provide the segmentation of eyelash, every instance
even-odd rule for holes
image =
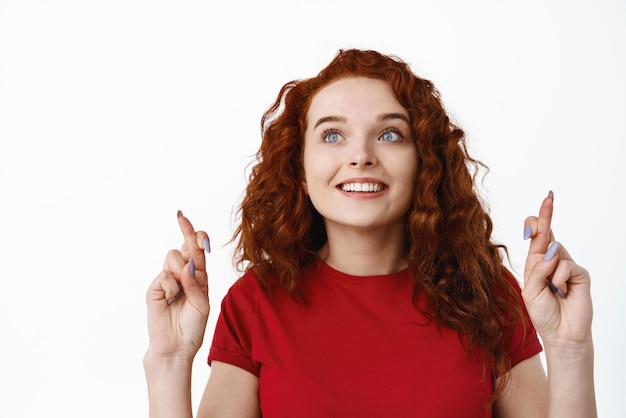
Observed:
[[[398,135],[399,139],[398,141],[391,141],[394,142],[398,142],[405,139],[405,137],[401,131],[399,129],[395,128],[387,128],[379,135],[379,139],[380,138],[387,133],[394,133]]]
[[[379,139],[387,133],[392,133],[397,134],[400,140],[404,140],[405,138],[404,134],[399,129],[395,128],[388,128],[382,131],[378,137]],[[321,135],[323,141],[326,142],[333,143],[328,141],[327,142],[327,137],[332,134],[336,134],[342,137],[342,134],[337,130],[333,128],[330,128],[323,131]],[[399,142],[397,141],[385,141],[388,142]]]
[[[329,135],[334,134],[341,136],[341,133],[335,129],[330,128],[323,131],[321,135],[323,141],[326,142],[333,143],[329,141],[328,142],[327,138]]]

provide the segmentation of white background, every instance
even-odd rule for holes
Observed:
[[[181,245],[175,214],[180,208],[196,226],[211,233],[213,248],[209,268],[214,311],[194,372],[194,405],[198,402],[209,371],[205,361],[220,300],[237,275],[231,264],[233,213],[246,182],[246,167],[259,144],[259,118],[286,81],[315,75],[343,47],[371,48],[402,57],[417,73],[434,81],[454,119],[466,130],[473,154],[492,168],[485,181],[485,195],[496,225],[495,238],[508,245],[519,278],[527,245],[522,239],[523,218],[535,213],[550,188],[556,193],[555,235],[592,274],[595,310],[596,382],[600,416],[626,417],[623,396],[626,303],[624,154],[626,103],[626,3],[622,0],[547,1],[373,1],[351,0],[213,2],[207,1],[70,1],[0,0],[0,414],[4,417],[62,416],[67,417],[148,416],[142,357],[147,346],[144,294],[168,249]]]

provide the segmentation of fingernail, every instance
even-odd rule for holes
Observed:
[[[193,259],[190,259],[189,264],[189,271],[191,275],[195,275],[195,263]]]
[[[557,291],[558,295],[562,298],[565,298],[566,295],[565,294],[561,289],[557,289]]]
[[[177,297],[183,293],[183,288],[181,283],[178,284],[179,289],[178,293],[174,296],[170,298],[167,300],[167,304],[170,305],[174,302]]]
[[[532,228],[529,224],[529,226],[525,226],[524,231],[524,236],[523,234],[524,240],[528,240],[531,236],[532,232]]]
[[[203,241],[203,245],[205,250],[207,253],[211,253],[211,249],[210,242],[208,238],[205,238]]]
[[[559,246],[558,242],[553,242],[549,247],[547,251],[544,256],[544,261],[551,261],[557,253]]]
[[[552,190],[550,190],[548,194],[548,197],[552,199],[553,201],[554,199],[554,194]]]
[[[557,291],[557,289],[554,285],[551,280],[548,280],[548,284],[550,289],[552,292],[552,293],[556,293]]]
[[[177,212],[177,217],[179,218],[183,216],[182,212],[183,211],[179,210]]]

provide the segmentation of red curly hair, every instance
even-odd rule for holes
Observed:
[[[480,168],[486,168],[483,164],[469,156],[463,131],[451,122],[440,99],[439,93],[430,81],[417,77],[406,63],[396,57],[383,55],[373,50],[340,50],[328,66],[313,78],[289,82],[282,87],[275,102],[261,118],[262,143],[251,171],[246,193],[240,208],[241,222],[232,239],[236,241],[235,262],[242,268],[247,264],[266,288],[275,282],[290,292],[296,291],[301,270],[327,240],[323,219],[312,205],[303,188],[303,153],[307,111],[316,92],[336,79],[355,76],[384,80],[389,84],[397,100],[408,112],[418,157],[417,175],[412,207],[407,214],[407,257],[416,295],[422,292],[427,296],[430,315],[441,324],[452,328],[468,338],[471,346],[483,346],[492,356],[491,377],[502,376],[510,367],[504,346],[508,336],[502,332],[522,319],[519,295],[508,279],[501,261],[506,248],[491,241],[492,222],[475,189],[475,180]]]

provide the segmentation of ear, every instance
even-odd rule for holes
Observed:
[[[308,190],[307,183],[303,181],[302,184],[303,189],[305,193],[308,196],[309,195]]]

